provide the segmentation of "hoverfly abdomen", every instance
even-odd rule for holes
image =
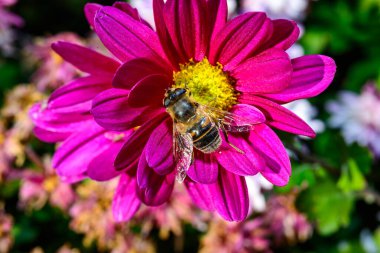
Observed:
[[[219,148],[221,144],[221,140],[219,130],[215,125],[212,125],[204,134],[197,139],[193,138],[195,147],[204,153],[211,153],[215,151]]]
[[[191,127],[188,131],[192,136],[194,144],[195,147],[201,151],[205,153],[210,153],[218,149],[221,143],[221,140],[218,128],[210,121],[208,117],[204,116],[201,119]]]

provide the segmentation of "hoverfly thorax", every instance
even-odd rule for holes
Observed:
[[[197,108],[197,104],[190,99],[188,90],[183,88],[177,88],[173,89],[170,89],[166,92],[163,104],[167,111],[172,117],[175,121],[179,122],[184,123],[188,122],[191,118],[193,118],[196,112]]]

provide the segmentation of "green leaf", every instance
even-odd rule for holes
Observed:
[[[310,219],[315,221],[317,225],[317,229],[320,234],[326,236],[336,232],[340,228],[348,225],[350,221],[350,214],[352,210],[354,201],[353,195],[342,192],[331,180],[327,180],[303,192],[298,199],[300,210],[306,213]]]
[[[380,228],[378,228],[374,233],[374,241],[378,249],[380,250]]]
[[[357,164],[353,159],[349,159],[348,164],[348,165],[343,167],[342,173],[340,178],[337,184],[338,187],[345,192],[355,191],[359,191],[364,189],[366,186],[366,181]]]
[[[301,43],[304,47],[307,54],[318,54],[324,51],[327,46],[329,42],[329,36],[326,32],[322,31],[314,30],[316,31],[309,31],[302,37],[301,42]]]
[[[339,243],[337,248],[339,253],[366,253],[366,252],[363,248],[360,241],[358,240],[346,240],[348,241],[343,241]]]

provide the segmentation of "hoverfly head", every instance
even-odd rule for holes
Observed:
[[[165,97],[163,103],[164,107],[166,108],[172,105],[178,101],[180,99],[187,93],[187,89],[181,88],[171,88],[167,90],[166,89]]]

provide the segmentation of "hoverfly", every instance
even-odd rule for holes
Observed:
[[[204,153],[211,153],[215,151],[221,146],[222,140],[220,131],[222,132],[227,143],[238,152],[244,154],[244,152],[228,141],[227,131],[236,132],[243,132],[252,130],[255,125],[263,122],[253,122],[231,113],[202,105],[193,100],[188,90],[184,88],[171,88],[166,91],[163,104],[167,111],[173,119],[173,146],[174,160],[176,164],[177,178],[177,182],[183,182],[186,176],[186,173],[190,166],[193,160],[193,147]]]

